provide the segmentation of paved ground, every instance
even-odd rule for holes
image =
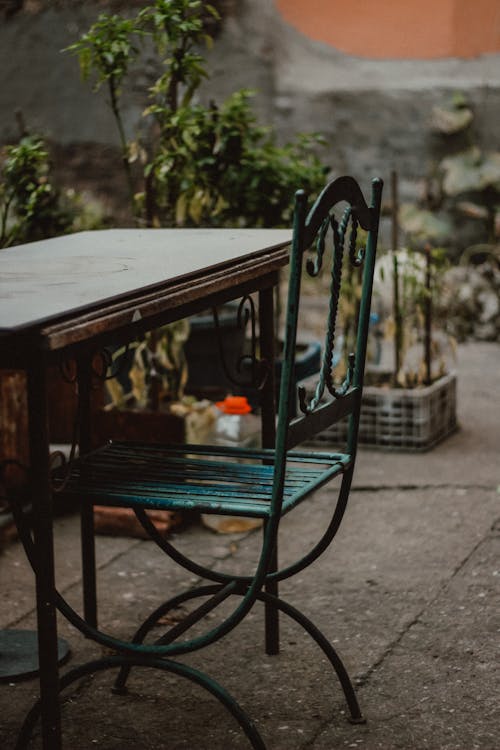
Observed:
[[[189,662],[206,670],[227,687],[255,720],[270,750],[330,750],[337,748],[436,750],[500,750],[500,728],[498,662],[494,660],[500,632],[499,581],[499,537],[500,527],[498,431],[500,412],[500,349],[497,345],[477,344],[460,347],[458,364],[460,431],[427,454],[413,455],[362,450],[350,505],[334,547],[299,579],[282,587],[284,596],[305,609],[335,644],[357,682],[360,701],[368,721],[365,726],[348,725],[341,693],[320,652],[299,628],[283,620],[281,656],[269,658],[262,653],[262,614],[257,608],[241,629],[205,652],[189,656]],[[64,709],[65,747],[75,750],[97,747],[103,750],[238,750],[249,746],[236,725],[209,695],[178,678],[138,670],[132,677],[128,697],[111,695],[109,673],[90,678],[71,690]],[[120,635],[130,635],[138,618],[182,583],[195,583],[187,574],[172,571],[150,542],[104,537],[99,538],[100,623]],[[34,627],[32,576],[17,543],[0,555],[0,628]],[[212,565],[249,567],[261,540],[258,533],[230,537],[213,534],[196,524],[177,535],[178,545]],[[281,552],[285,560],[318,535],[331,500],[331,490],[325,489],[285,520]],[[57,520],[57,564],[60,590],[75,604],[80,598],[77,519],[70,514]],[[37,693],[36,679],[12,685],[0,685],[0,748],[11,748],[24,713]],[[61,621],[61,633],[71,642],[73,666],[100,651]],[[37,735],[32,747],[41,746]]]

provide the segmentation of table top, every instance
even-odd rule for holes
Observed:
[[[291,237],[291,230],[246,229],[111,229],[78,233],[0,250],[0,335],[28,329],[97,307],[103,308],[118,300],[179,281],[202,276],[217,268],[221,269],[289,244]]]

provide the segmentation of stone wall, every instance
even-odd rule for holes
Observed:
[[[415,197],[417,184],[439,152],[439,145],[429,134],[428,123],[433,104],[440,104],[457,89],[465,94],[475,109],[475,137],[478,143],[490,149],[500,149],[500,55],[487,55],[470,60],[450,59],[427,61],[367,60],[346,55],[325,44],[308,39],[285,22],[271,0],[243,0],[227,3],[224,24],[210,57],[211,80],[204,85],[203,98],[219,100],[241,86],[258,89],[254,105],[263,121],[274,124],[282,141],[304,130],[322,131],[328,141],[322,157],[334,174],[349,172],[365,180],[365,173],[388,178],[391,168],[399,171],[402,197]],[[40,132],[57,145],[58,167],[67,179],[92,185],[93,175],[102,175],[104,163],[108,176],[116,157],[117,139],[112,118],[104,93],[93,95],[88,85],[81,84],[76,59],[60,51],[87,29],[103,6],[103,2],[62,2],[44,3],[25,0],[24,9],[5,17],[0,27],[0,66],[3,82],[0,92],[0,142],[9,142],[17,137],[15,110],[21,110],[30,129]],[[155,72],[148,66],[137,75],[126,101],[126,123],[131,134],[141,118],[144,91]],[[117,197],[110,186],[105,187],[110,203]]]
[[[328,142],[325,159],[335,173],[348,171],[360,176],[366,171],[387,177],[392,168],[400,173],[403,194],[415,191],[414,181],[425,175],[433,159],[439,157],[439,143],[430,135],[429,124],[432,106],[443,103],[456,91],[464,92],[475,110],[475,137],[479,145],[492,149],[500,148],[500,132],[497,126],[500,116],[500,55],[488,55],[471,60],[450,59],[427,61],[403,60],[369,60],[346,55],[325,44],[311,41],[286,23],[267,0],[241,2],[239,14],[229,19],[212,55],[212,80],[209,87],[210,93],[229,92],[233,84],[257,86],[261,91],[258,101],[259,110],[267,120],[275,124],[282,138],[288,138],[298,131],[317,130],[325,134]],[[234,74],[227,75],[230,60]]]

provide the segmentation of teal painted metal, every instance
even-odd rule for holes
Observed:
[[[373,180],[370,206],[366,202],[357,183],[352,177],[342,177],[328,184],[309,211],[304,192],[296,193],[285,336],[275,449],[231,449],[218,446],[162,446],[114,442],[82,458],[72,466],[69,478],[62,473],[59,478],[63,493],[84,498],[86,502],[131,507],[152,538],[174,561],[213,584],[187,591],[163,604],[149,616],[129,642],[104,633],[78,615],[59,593],[56,603],[69,621],[91,638],[119,653],[121,671],[115,688],[124,690],[131,666],[138,663],[173,671],[195,680],[216,695],[240,723],[254,748],[266,747],[234,699],[215,687],[206,675],[184,673],[171,658],[197,650],[220,639],[240,623],[258,600],[296,620],[323,649],[340,680],[353,720],[360,721],[361,713],[348,673],[328,641],[304,615],[277,596],[266,592],[266,588],[301,571],[325,551],[335,536],[345,512],[355,464],[382,187],[381,180]],[[214,571],[186,557],[158,533],[145,512],[150,509],[190,510],[265,519],[262,548],[253,575],[239,575]],[[332,259],[329,308],[326,319],[323,357],[317,389],[308,403],[304,391],[298,394],[302,415],[294,418],[295,388],[294,372],[302,274],[304,269],[314,278],[325,263],[327,243],[331,235]],[[321,539],[301,558],[282,568],[274,568],[277,534],[281,518],[336,476],[341,480],[336,504]],[[342,268],[345,261],[363,268],[362,294],[358,320],[355,354],[349,355],[344,382],[336,386],[332,365],[339,304],[343,289]],[[349,414],[348,438],[343,452],[291,450],[293,446]],[[171,607],[201,597],[208,599],[154,644],[144,644],[145,635]],[[229,598],[238,597],[234,611],[202,633],[188,637],[191,627]],[[368,232],[365,251],[356,252],[358,226]],[[334,212],[339,203],[348,203],[339,221]],[[32,542],[25,538],[28,551]]]
[[[204,512],[262,518],[270,516],[274,475],[274,467],[263,463],[271,455],[269,451],[243,451],[229,448],[220,452],[221,461],[193,457],[198,446],[190,446],[188,457],[172,456],[169,450],[154,446],[132,446],[120,443],[112,443],[93,454],[88,464],[76,465],[66,490],[79,493],[100,503],[102,496],[109,505],[153,510],[199,510]],[[283,507],[284,513],[330,478],[344,471],[350,460],[347,454],[324,455],[323,459],[307,456],[288,459],[283,492]],[[255,460],[255,464],[241,463],[243,453],[246,462]]]

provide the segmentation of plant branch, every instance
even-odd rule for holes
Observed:
[[[396,382],[401,366],[401,362],[403,343],[403,332],[402,315],[399,291],[399,278],[398,259],[397,255],[399,243],[399,228],[398,213],[399,209],[398,192],[398,180],[396,171],[391,171],[391,201],[392,223],[392,243],[393,265],[393,314],[395,330],[394,333],[394,381]]]
[[[14,198],[14,192],[12,192],[10,196],[5,201],[3,207],[1,219],[0,240],[0,247],[6,246],[7,232],[7,223],[10,207]]]
[[[119,135],[122,152],[122,161],[126,176],[132,213],[135,214],[134,195],[135,194],[129,158],[128,151],[128,143],[126,137],[122,118],[118,100],[118,91],[114,76],[110,76],[108,80],[111,107],[117,127]]]

